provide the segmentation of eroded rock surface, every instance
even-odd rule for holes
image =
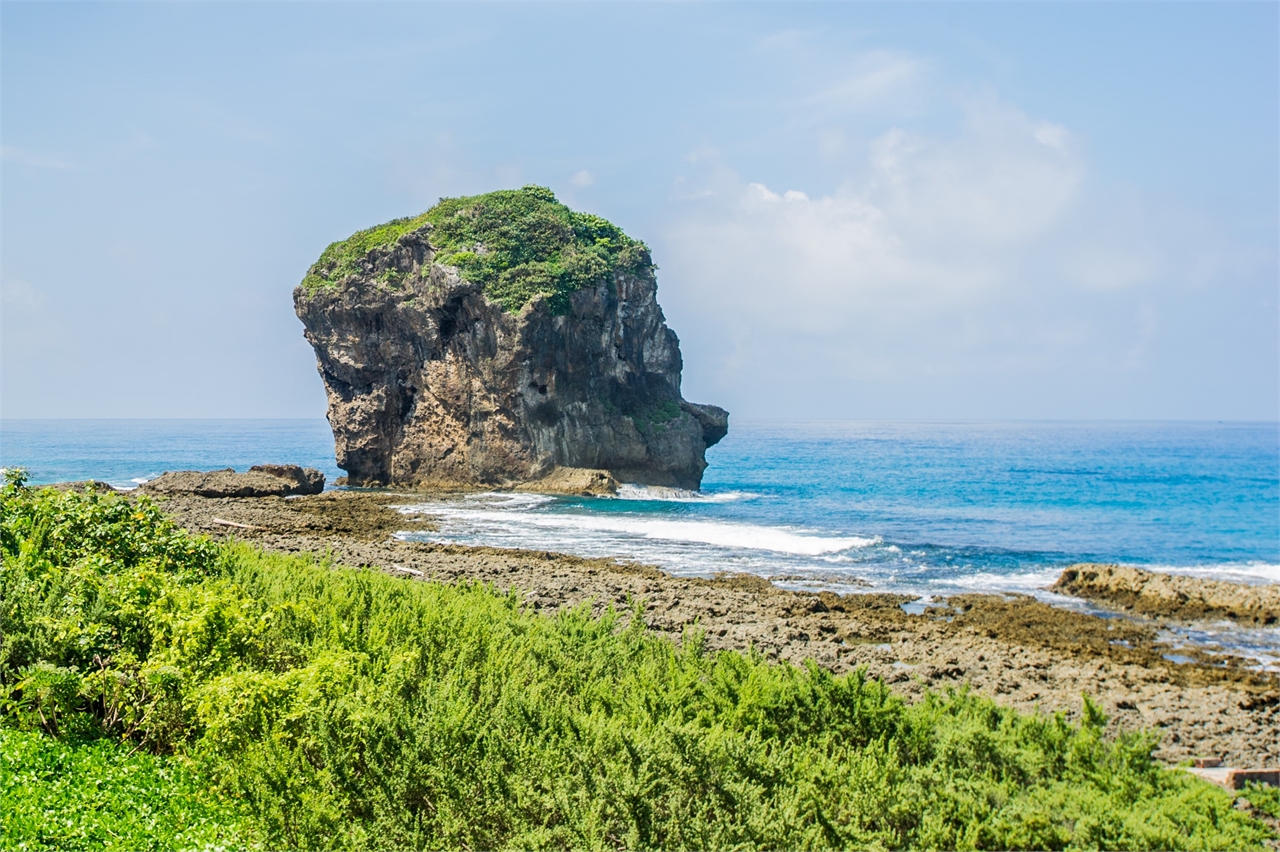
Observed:
[[[167,472],[139,487],[141,493],[164,495],[191,495],[209,498],[290,496],[320,494],[323,490],[325,478],[320,471],[295,465],[255,465],[246,473],[237,473],[231,468],[206,472],[192,471]]]
[[[697,489],[706,466],[705,449],[726,435],[728,413],[718,407],[691,404],[680,396],[682,361],[677,337],[667,326],[656,298],[656,281],[646,251],[643,264],[615,271],[567,296],[567,309],[537,295],[515,314],[489,298],[482,287],[461,277],[457,267],[437,264],[428,223],[362,255],[359,270],[325,286],[299,285],[293,297],[328,393],[328,417],[334,432],[337,461],[352,485],[513,485],[553,478],[558,467],[602,472],[618,481]]]
[[[1208,618],[1227,618],[1241,623],[1269,626],[1280,622],[1280,584],[1254,586],[1146,571],[1128,566],[1083,563],[1066,568],[1051,590],[1104,602],[1144,615],[1193,620]]]

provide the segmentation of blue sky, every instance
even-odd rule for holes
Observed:
[[[1277,4],[823,4],[817,5],[35,4],[3,3],[2,414],[6,417],[321,416],[324,394],[291,304],[291,290],[327,243],[377,222],[422,211],[441,197],[534,183],[549,185],[569,204],[610,218],[653,247],[665,315],[683,342],[686,398],[720,404],[743,418],[858,418],[1277,419],[1278,115]]]

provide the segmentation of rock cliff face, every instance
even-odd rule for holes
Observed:
[[[508,486],[539,481],[565,481],[566,468],[605,471],[618,481],[697,489],[705,467],[704,450],[727,434],[727,411],[683,401],[680,392],[682,362],[676,335],[667,327],[656,299],[656,281],[645,249],[642,262],[609,269],[592,283],[555,293],[537,293],[515,313],[461,273],[458,266],[436,261],[450,257],[433,238],[433,224],[421,218],[406,222],[390,239],[339,263],[333,247],[294,292],[295,307],[314,350],[327,391],[338,464],[356,485],[404,483]],[[477,242],[460,261],[484,255],[491,249]]]

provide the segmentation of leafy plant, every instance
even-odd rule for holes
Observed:
[[[1280,788],[1251,782],[1244,789],[1244,795],[1256,810],[1276,820],[1280,820]]]
[[[399,218],[383,224],[359,231],[346,239],[330,244],[308,271],[302,282],[304,290],[313,292],[337,286],[349,279],[366,272],[365,262],[373,252],[392,246],[403,236],[419,229],[426,223],[426,213],[413,217]],[[381,283],[398,283],[399,277],[394,270],[386,269],[381,274]]]
[[[678,403],[674,400],[669,400],[659,405],[651,406],[640,414],[632,415],[632,420],[637,430],[642,434],[648,434],[652,429],[656,428],[661,430],[666,428],[667,424],[679,418],[682,413]]]

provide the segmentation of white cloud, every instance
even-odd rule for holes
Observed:
[[[690,358],[715,365],[698,378],[694,391],[709,399],[762,401],[753,414],[768,414],[769,397],[830,394],[834,401],[814,408],[859,417],[850,393],[870,382],[949,388],[954,395],[949,411],[964,411],[966,395],[994,394],[1008,383],[1008,399],[1039,393],[1038,411],[1060,411],[1046,388],[1077,377],[1147,369],[1149,353],[1165,330],[1160,292],[1223,277],[1210,245],[1190,226],[1154,216],[1149,205],[1118,209],[1103,198],[1086,195],[1086,164],[1073,133],[1062,125],[1036,120],[1008,103],[988,98],[962,101],[963,121],[947,136],[893,127],[872,138],[863,160],[834,191],[818,195],[743,178],[711,151],[698,154],[678,191],[683,214],[674,219],[662,242],[664,304],[689,342]],[[997,409],[989,398],[972,410],[1018,412],[1016,403]]]
[[[875,139],[871,145],[873,174],[869,192],[903,231],[938,241],[987,244],[1022,239],[1044,232],[1072,199],[1083,176],[1083,163],[1066,128],[1035,122],[1019,110],[990,98],[965,104],[965,127],[952,139],[937,139],[895,128]]]
[[[700,288],[732,290],[734,309],[780,322],[774,310],[776,288],[783,281],[789,292],[828,307],[820,316],[803,318],[806,327],[833,330],[885,310],[885,305],[937,306],[992,289],[1006,272],[1008,252],[1046,232],[1073,199],[1084,169],[1064,129],[1057,148],[1036,141],[1037,124],[1007,105],[974,104],[965,128],[956,138],[939,140],[892,128],[873,142],[864,180],[849,183],[829,195],[814,198],[794,188],[780,192],[759,183],[745,181],[717,161],[703,176],[702,186],[685,197],[702,199],[672,233],[674,246]]]
[[[573,187],[584,188],[590,186],[595,183],[595,177],[590,171],[585,169],[577,172],[569,178],[569,182]]]

